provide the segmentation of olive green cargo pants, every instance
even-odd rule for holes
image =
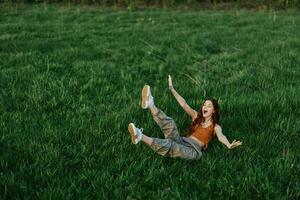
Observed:
[[[163,156],[173,157],[177,157],[188,160],[197,160],[201,158],[202,154],[202,146],[200,145],[192,139],[185,137],[180,137],[178,130],[175,123],[173,119],[169,117],[162,111],[158,109],[157,113],[152,116],[161,129],[164,134],[165,139],[153,138],[153,142],[150,146],[154,151]]]

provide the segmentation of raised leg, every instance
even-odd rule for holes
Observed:
[[[162,111],[156,107],[154,103],[154,99],[150,91],[150,87],[149,85],[145,85],[143,88],[142,93],[142,108],[145,109],[150,109],[154,119],[161,129],[166,139],[170,139],[175,140],[175,141],[180,143],[180,136],[175,123],[173,119],[169,117]]]
[[[150,108],[154,120],[158,125],[162,131],[166,139],[170,139],[174,140],[179,143],[181,142],[180,134],[179,134],[175,121],[171,118],[167,116],[164,112],[159,109],[154,105]]]

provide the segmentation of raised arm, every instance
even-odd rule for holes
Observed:
[[[192,117],[192,121],[193,120],[197,117],[197,111],[196,111],[189,106],[186,102],[184,98],[180,96],[174,88],[172,83],[172,79],[170,75],[169,76],[168,80],[169,84],[169,88],[176,99],[177,101],[180,105],[185,111],[186,112]]]
[[[229,143],[228,139],[226,137],[222,132],[222,130],[220,126],[218,125],[216,125],[214,131],[215,129],[215,132],[219,141],[225,145],[230,149],[234,148],[241,145],[242,143],[242,142],[234,140],[233,141],[232,143]]]

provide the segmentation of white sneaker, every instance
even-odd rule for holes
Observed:
[[[132,142],[134,144],[136,144],[141,141],[142,137],[142,133],[143,129],[136,128],[134,124],[132,123],[131,122],[128,126],[128,129],[130,133]]]
[[[145,109],[152,107],[154,105],[154,101],[152,96],[151,94],[150,87],[149,85],[145,85],[143,88],[142,93],[142,108]]]

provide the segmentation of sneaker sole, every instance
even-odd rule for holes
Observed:
[[[143,88],[142,93],[142,108],[145,109],[147,108],[147,102],[149,95],[150,87],[147,85],[146,84]]]
[[[135,131],[136,129],[135,125],[132,123],[131,122],[128,126],[128,130],[129,130],[131,136],[131,140],[133,144],[134,144],[138,143],[136,141],[136,137],[137,135]]]

